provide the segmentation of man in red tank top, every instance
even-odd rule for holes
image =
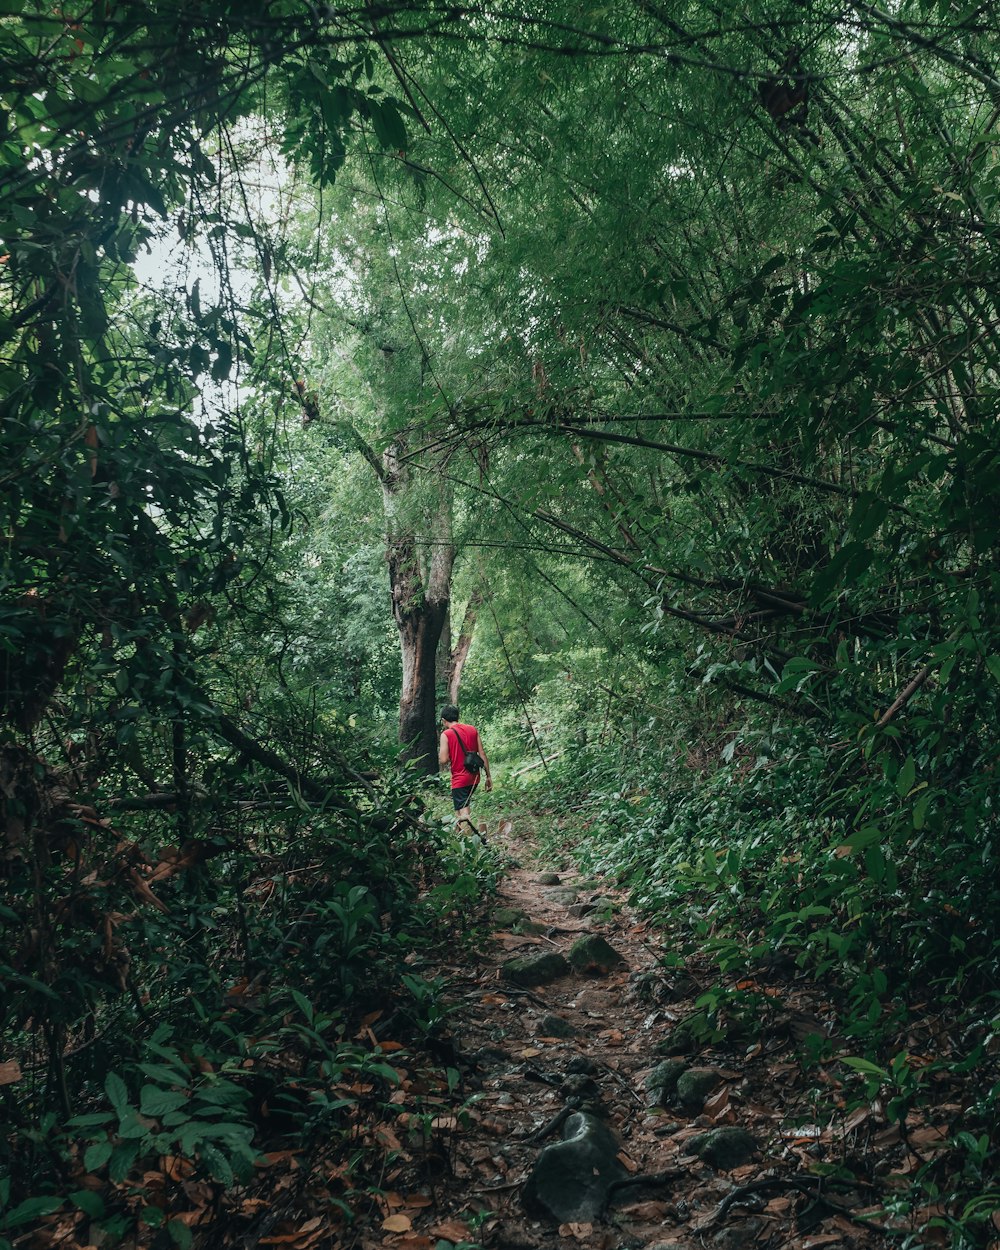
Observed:
[[[489,763],[476,726],[460,723],[458,706],[448,704],[444,707],[441,714],[442,728],[439,744],[439,765],[450,765],[452,797],[458,826],[464,821],[475,831],[471,823],[471,799],[482,773],[485,777],[485,787],[488,793],[492,790],[492,784]],[[481,770],[470,770],[466,764],[466,755],[475,752],[482,760]]]

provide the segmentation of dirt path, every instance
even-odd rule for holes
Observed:
[[[364,1239],[366,1246],[397,1245],[412,1250],[447,1250],[448,1243],[512,1250],[516,1247],[659,1247],[737,1250],[741,1247],[866,1247],[884,1244],[884,1238],[856,1222],[875,1197],[862,1186],[824,1183],[819,1174],[848,1159],[862,1124],[831,1127],[803,1123],[808,1117],[801,1068],[792,1058],[796,1032],[823,1027],[818,1017],[782,1007],[773,1036],[763,1032],[722,1048],[703,1047],[674,1066],[710,1069],[704,1096],[678,1105],[676,1094],[657,1100],[645,1086],[650,1072],[665,1060],[676,1025],[690,1014],[702,988],[689,969],[667,974],[658,959],[661,938],[631,915],[622,898],[600,884],[561,872],[557,886],[532,860],[533,848],[517,839],[508,822],[500,834],[514,862],[502,887],[498,906],[528,915],[531,933],[498,928],[479,968],[441,966],[439,974],[449,979],[450,1039],[458,1084],[448,1112],[433,1125],[440,1164],[418,1198],[389,1194],[385,1225]],[[543,1148],[561,1140],[560,1124],[539,1140],[538,1133],[565,1108],[582,1104],[598,1113],[618,1138],[620,1174],[631,1179],[659,1173],[659,1180],[618,1186],[604,1209],[589,1219],[559,1221],[523,1207],[524,1184]],[[512,985],[504,965],[514,958],[570,949],[579,938],[600,932],[625,961],[618,969],[565,974],[545,985]],[[701,1134],[724,1127],[747,1129],[757,1150],[736,1167],[714,1166],[688,1153]],[[614,910],[580,915],[598,896],[613,901]]]

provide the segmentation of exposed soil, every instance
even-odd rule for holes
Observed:
[[[904,1150],[897,1127],[878,1123],[878,1106],[860,1108],[831,1125],[828,1113],[810,1122],[810,1089],[837,1083],[821,1066],[804,1073],[797,1054],[803,1038],[830,1028],[815,988],[811,1000],[778,978],[752,983],[764,1005],[757,1019],[734,1023],[726,1040],[701,1046],[684,1057],[692,1067],[717,1069],[718,1083],[700,1109],[650,1106],[644,1078],[665,1056],[667,1039],[706,987],[693,967],[667,973],[661,962],[662,936],[631,914],[623,898],[599,884],[561,873],[559,888],[540,882],[545,865],[531,864],[534,852],[505,821],[498,836],[513,859],[498,904],[524,912],[543,931],[523,934],[497,930],[477,968],[463,963],[436,969],[450,981],[450,1060],[462,1081],[434,1123],[437,1166],[412,1188],[403,1175],[385,1200],[385,1221],[361,1234],[361,1245],[447,1250],[439,1243],[477,1243],[487,1247],[718,1247],[871,1247],[885,1244],[885,1235],[864,1224],[882,1205],[869,1182],[873,1150],[904,1172],[941,1141],[939,1129],[915,1125]],[[621,1142],[620,1160],[636,1184],[617,1188],[603,1212],[591,1221],[556,1224],[528,1214],[521,1203],[524,1182],[544,1146],[561,1138],[558,1125],[541,1139],[538,1134],[581,1091],[597,1107]],[[626,961],[614,972],[564,975],[544,986],[520,989],[504,978],[503,964],[513,958],[543,950],[567,951],[575,940],[598,930]],[[685,1153],[692,1137],[726,1124],[747,1129],[759,1148],[754,1159],[725,1172]],[[614,913],[582,917],[571,914],[566,887],[574,887],[582,904],[599,895],[614,900]],[[567,1022],[569,1037],[552,1036],[552,1016]],[[846,1180],[828,1178],[838,1164]]]

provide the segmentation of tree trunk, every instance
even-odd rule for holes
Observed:
[[[458,706],[462,673],[470,650],[477,618],[478,610],[484,599],[483,592],[477,588],[471,595],[467,605],[457,643],[449,654],[446,669],[446,680],[449,702]]]
[[[403,670],[399,719],[399,740],[404,747],[403,760],[418,761],[422,770],[429,774],[437,772],[436,658],[442,630],[448,617],[454,550],[451,532],[451,500],[444,481],[438,483],[434,505],[422,518],[430,538],[421,542],[414,533],[414,515],[402,516],[399,503],[410,482],[404,459],[405,446],[398,442],[384,452],[382,481],[386,518],[387,557],[393,615],[399,632]]]

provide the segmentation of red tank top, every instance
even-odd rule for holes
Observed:
[[[481,753],[478,731],[475,726],[458,723],[448,726],[445,733],[449,749],[449,759],[451,770],[451,789],[477,785],[480,779],[480,774],[469,772],[464,765],[464,756],[467,751],[476,751]]]

